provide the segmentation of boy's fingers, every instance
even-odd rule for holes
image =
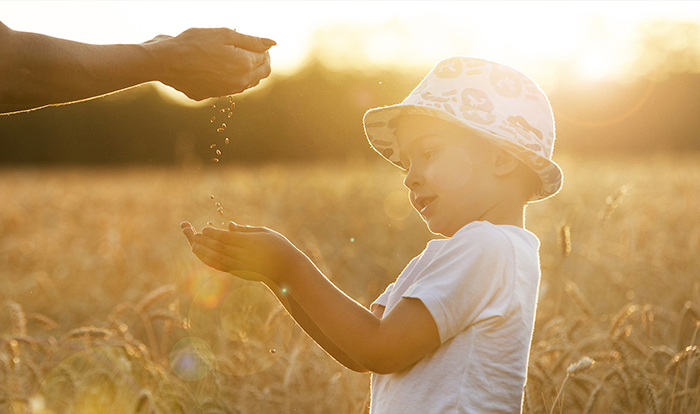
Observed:
[[[219,270],[230,271],[237,268],[238,261],[235,259],[198,242],[195,242],[192,247],[193,252],[206,264]],[[204,258],[208,259],[205,262]],[[217,264],[215,266],[211,264]]]
[[[190,245],[193,243],[195,235],[196,235],[196,231],[192,225],[188,222],[182,222],[181,224],[181,228],[188,241]]]
[[[205,235],[200,233],[194,236],[193,242],[201,244],[213,250],[221,253],[229,257],[235,257],[236,255],[241,253],[240,248],[227,243],[222,242],[214,238]]]
[[[240,225],[232,221],[231,220],[228,224],[228,228],[230,231],[245,232],[262,232],[267,230],[267,228],[260,226],[256,226]]]
[[[197,257],[205,264],[217,270],[227,272],[231,271],[229,269],[220,263],[219,263],[200,253],[196,252],[194,252]]]
[[[230,244],[232,241],[232,237],[231,232],[222,229],[218,229],[210,227],[206,227],[202,229],[200,234],[207,237],[218,241],[222,243],[226,243]]]

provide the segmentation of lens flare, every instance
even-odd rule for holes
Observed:
[[[186,287],[189,292],[197,291],[193,298],[193,306],[211,309],[218,307],[230,288],[231,279],[231,275],[219,275],[209,278],[204,274],[198,274],[186,282]]]
[[[207,342],[197,337],[190,337],[179,340],[173,347],[170,354],[170,367],[175,374],[182,379],[188,381],[197,381],[207,376],[214,366],[215,358],[211,348]]]
[[[384,201],[384,210],[387,216],[393,220],[400,221],[404,220],[411,214],[412,208],[407,196],[407,191],[393,191],[387,195]]]
[[[216,276],[203,285],[194,299],[189,311],[190,327],[190,334],[203,340],[210,345],[217,362],[214,369],[229,375],[244,376],[258,373],[270,367],[283,355],[291,340],[294,326],[294,322],[270,290],[260,283],[247,281],[228,274]],[[256,278],[255,275],[246,275],[246,278]],[[276,353],[270,353],[268,349],[275,349]]]

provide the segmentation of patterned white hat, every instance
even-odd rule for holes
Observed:
[[[562,186],[563,174],[559,166],[551,160],[555,135],[554,119],[549,101],[537,84],[524,74],[510,67],[483,59],[463,56],[455,56],[439,62],[401,104],[371,109],[364,115],[364,128],[369,141],[373,148],[385,158],[400,167],[399,150],[395,131],[397,117],[405,114],[428,115],[467,128],[513,155],[538,174],[542,181],[540,189],[531,201],[542,200],[555,194]]]

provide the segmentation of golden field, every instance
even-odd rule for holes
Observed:
[[[370,375],[354,373],[340,366],[303,334],[263,285],[240,281],[205,267],[192,255],[178,225],[189,219],[198,229],[210,222],[219,227],[223,221],[268,226],[281,232],[308,254],[333,282],[362,304],[369,305],[432,237],[403,196],[402,176],[387,163],[351,162],[178,169],[4,169],[0,173],[0,413],[360,413],[367,409]],[[700,156],[659,155],[601,159],[559,157],[565,176],[564,190],[554,198],[529,206],[526,226],[540,237],[542,277],[525,403],[526,413],[700,413],[700,352],[696,347],[700,317]],[[586,370],[572,364],[587,356],[596,362]]]

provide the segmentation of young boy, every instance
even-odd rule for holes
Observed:
[[[374,149],[407,172],[404,182],[411,202],[433,233],[448,237],[430,241],[425,251],[411,261],[394,283],[367,310],[337,289],[302,252],[282,235],[266,228],[229,224],[229,231],[206,228],[199,235],[188,222],[181,224],[195,254],[208,265],[246,279],[262,281],[272,289],[298,323],[334,358],[351,370],[373,372],[371,413],[519,413],[521,408],[539,284],[538,237],[524,229],[523,213],[526,203],[551,196],[561,188],[562,172],[550,159],[554,140],[554,123],[548,99],[532,80],[512,68],[480,59],[459,56],[440,61],[402,104],[367,111],[364,119],[367,136]]]

